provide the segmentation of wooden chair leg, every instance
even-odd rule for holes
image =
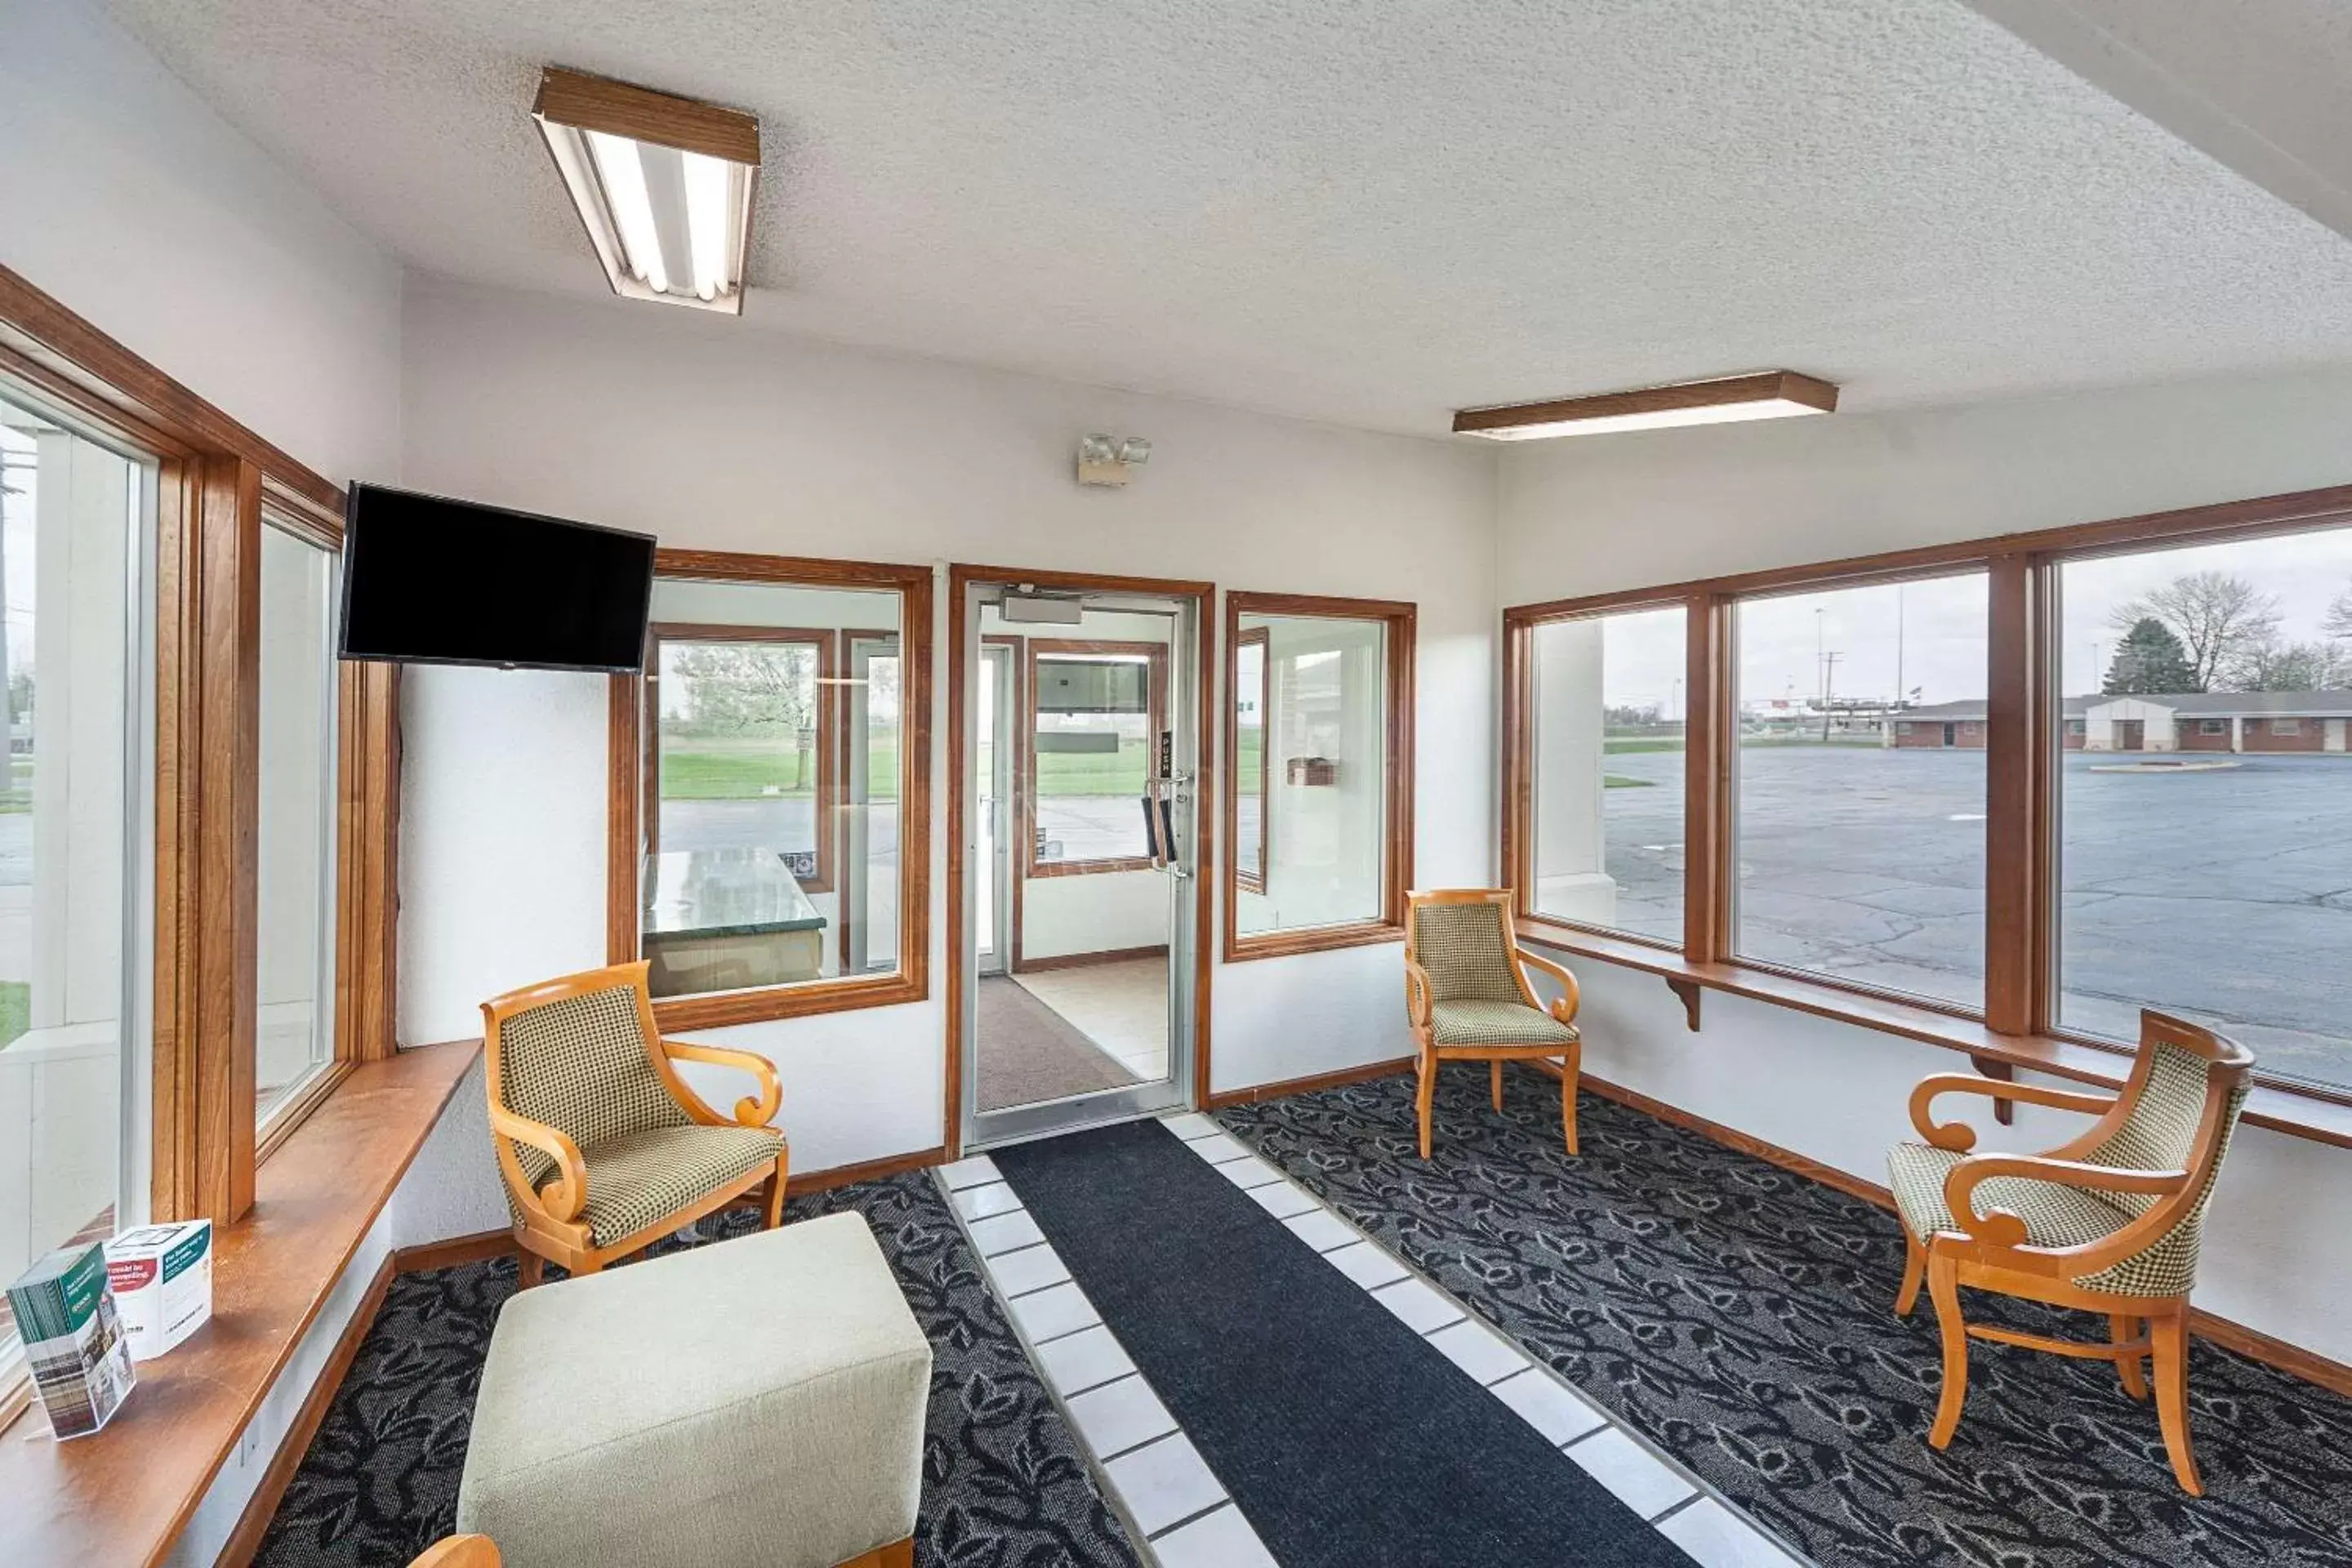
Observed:
[[[1931,1251],[1927,1263],[1928,1289],[1938,1318],[1943,1353],[1942,1392],[1937,1414],[1927,1441],[1939,1451],[1948,1446],[1958,1426],[1966,1395],[1969,1369],[1968,1335],[1960,1310],[1957,1283],[1958,1263],[1953,1258],[1935,1256]]]
[[[764,1228],[772,1230],[781,1226],[785,1201],[787,1179],[787,1155],[780,1152],[773,1173],[766,1184],[764,1198]]]
[[[1419,1063],[1419,1079],[1416,1096],[1419,1128],[1419,1145],[1421,1157],[1425,1161],[1430,1158],[1432,1139],[1432,1117],[1436,1065],[1433,1053],[1424,1049]]]
[[[1924,1249],[1905,1226],[1906,1254],[1904,1272],[1895,1306],[1895,1315],[1899,1318],[1907,1317],[1914,1308],[1925,1277],[1927,1257]]]
[[[2185,1303],[2173,1311],[2149,1319],[2156,1398],[2160,1426],[2176,1478],[2184,1490],[2194,1497],[2205,1494],[2193,1454],[2189,1427],[2187,1400],[2188,1340]]]
[[[1562,1087],[1562,1118],[1567,1152],[1573,1157],[1580,1153],[1577,1121],[1577,1098],[1580,1062],[1580,1051],[1573,1048],[1563,1057]]]
[[[544,1260],[540,1255],[525,1247],[518,1251],[518,1289],[528,1289],[540,1284],[543,1279]]]
[[[1498,1112],[1504,1110],[1504,1063],[1498,1058],[1490,1062],[1490,1075],[1491,1097],[1494,1109]]]
[[[2140,1363],[2147,1351],[2137,1349],[2119,1352],[2116,1358],[2123,1387],[2127,1395],[2137,1401],[2146,1401],[2150,1392]],[[2139,1338],[2140,1320],[2132,1314],[2110,1314],[2111,1341],[2120,1347]]]

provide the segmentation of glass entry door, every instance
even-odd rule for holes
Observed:
[[[968,711],[965,800],[966,921],[961,1130],[966,1149],[1148,1114],[1190,1103],[1198,849],[1199,608],[1194,599],[1118,594],[1072,595],[1045,601],[995,585],[971,584],[966,609]]]

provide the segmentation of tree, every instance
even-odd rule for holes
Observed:
[[[2101,688],[2106,696],[2177,693],[2200,689],[2182,642],[2162,620],[2148,615],[2131,624],[2119,644]]]
[[[2286,642],[2273,637],[2240,651],[2223,674],[2225,689],[2259,692],[2334,690],[2352,675],[2343,650],[2330,641]]]
[[[664,663],[663,677],[684,689],[680,694],[685,725],[708,731],[778,727],[792,734],[795,752],[795,784],[803,786],[814,779],[811,750],[816,721],[816,652],[808,645],[769,642],[676,644]]]
[[[2274,637],[2280,619],[2278,600],[2242,576],[2212,570],[2187,574],[2123,606],[2112,617],[2113,626],[2126,630],[2150,617],[2160,621],[2176,636],[2185,650],[2192,683],[2168,690],[2203,691],[2213,689],[2224,668],[2245,650]]]
[[[2332,600],[2322,622],[2322,632],[2332,640],[2352,638],[2352,587],[2347,587]]]

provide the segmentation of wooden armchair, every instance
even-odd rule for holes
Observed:
[[[1417,1102],[1422,1158],[1430,1157],[1432,1109],[1437,1066],[1451,1059],[1488,1061],[1494,1107],[1503,1106],[1503,1063],[1515,1059],[1559,1058],[1562,1065],[1562,1117],[1568,1152],[1577,1153],[1576,1096],[1580,1059],[1580,1035],[1573,1024],[1580,997],[1578,984],[1568,969],[1517,946],[1508,889],[1455,889],[1410,893],[1405,955],[1406,996],[1411,1025],[1419,1045]],[[1530,967],[1550,975],[1563,984],[1565,995],[1546,1009],[1526,977]]]
[[[2152,1357],[2159,1425],[2178,1482],[2191,1495],[2202,1495],[2186,1418],[2187,1331],[2203,1215],[2247,1090],[2252,1058],[2242,1046],[2197,1025],[2143,1011],[2141,1048],[2119,1095],[2035,1087],[1958,1074],[1935,1074],[1916,1085],[1908,1106],[1925,1143],[1899,1143],[1888,1154],[1891,1184],[1906,1235],[1906,1264],[1895,1311],[1907,1316],[1925,1277],[1941,1326],[1944,1384],[1929,1444],[1944,1448],[1956,1431],[1966,1394],[1969,1337],[2081,1358],[2114,1361],[2127,1395],[2148,1397],[2141,1358]],[[1934,1098],[1958,1091],[2099,1115],[2097,1123],[2047,1155],[1970,1154],[1976,1132],[1964,1123],[1936,1124],[1928,1114]],[[2089,1343],[1964,1322],[1958,1291],[1964,1286],[2108,1315],[2110,1343]]]
[[[646,963],[639,962],[566,976],[507,994],[483,1005],[489,1121],[519,1246],[522,1286],[536,1284],[547,1261],[581,1275],[597,1270],[762,1187],[767,1227],[781,1224],[788,1167],[787,1140],[769,1123],[781,1105],[781,1084],[770,1061],[750,1053],[660,1038],[646,986]],[[759,1093],[738,1101],[732,1119],[716,1113],[682,1081],[674,1064],[682,1059],[731,1067],[753,1075]]]

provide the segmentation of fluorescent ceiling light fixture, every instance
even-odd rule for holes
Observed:
[[[749,113],[557,68],[545,69],[532,113],[613,289],[622,296],[740,313],[752,200],[760,163],[758,123]]]
[[[1776,371],[1703,382],[1680,384],[1539,403],[1459,410],[1454,417],[1453,431],[1495,440],[1517,440],[1828,414],[1835,410],[1839,389],[1830,383],[1792,372]]]

